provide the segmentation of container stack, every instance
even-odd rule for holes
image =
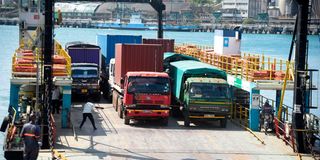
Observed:
[[[163,52],[174,52],[174,39],[143,39],[143,44],[161,44],[162,46]]]

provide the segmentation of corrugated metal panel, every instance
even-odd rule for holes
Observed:
[[[107,64],[109,64],[110,60],[111,59],[115,57],[115,44],[119,43],[134,44],[141,44],[142,42],[142,36],[123,35],[97,35],[97,46],[98,44],[101,48],[102,55],[104,56],[106,65]]]
[[[151,71],[162,72],[163,68],[163,53],[161,49],[161,45],[152,44],[145,44],[141,45],[137,44],[118,44],[116,45],[115,66],[115,83],[120,86],[120,81],[123,76],[129,71]]]
[[[161,44],[163,49],[163,52],[174,52],[174,39],[143,39],[143,44]]]

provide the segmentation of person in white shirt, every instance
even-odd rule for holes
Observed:
[[[80,128],[81,129],[83,125],[87,118],[88,117],[91,122],[94,129],[95,130],[97,129],[95,125],[94,119],[92,113],[93,107],[95,107],[95,105],[94,104],[90,102],[90,98],[89,100],[85,105],[84,103],[83,113],[82,111],[83,115],[83,118],[81,123]]]
[[[56,86],[55,85],[52,93],[52,106],[53,106],[52,110],[52,114],[55,114],[56,111],[58,115],[59,114],[60,106],[60,99],[59,101],[60,97],[60,91],[58,87]]]

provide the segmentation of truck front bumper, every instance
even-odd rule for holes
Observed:
[[[189,118],[196,119],[224,119],[229,117],[229,114],[217,113],[204,113],[190,112],[189,114]]]
[[[126,117],[129,118],[139,119],[150,118],[159,118],[163,117],[161,118],[169,117],[169,109],[159,110],[155,110],[145,109],[147,110],[141,109],[126,109]]]

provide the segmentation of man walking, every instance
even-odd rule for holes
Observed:
[[[59,114],[60,104],[60,99],[59,101],[60,95],[60,91],[58,87],[56,86],[54,86],[54,89],[52,93],[52,104],[53,108],[52,110],[52,114],[56,114],[55,113],[56,110],[57,114]]]
[[[39,152],[39,146],[38,141],[40,137],[40,128],[39,126],[35,124],[36,118],[37,117],[33,114],[31,114],[30,117],[30,122],[25,124],[24,125],[21,132],[20,137],[22,137],[24,141],[25,146],[24,149],[24,160],[37,160],[37,159]]]
[[[95,130],[97,129],[95,125],[94,119],[92,114],[92,110],[94,106],[94,104],[90,102],[91,100],[90,98],[89,100],[84,106],[82,114],[83,112],[83,118],[81,123],[80,128],[81,129],[83,125],[87,118],[88,117],[91,122],[94,129]]]

